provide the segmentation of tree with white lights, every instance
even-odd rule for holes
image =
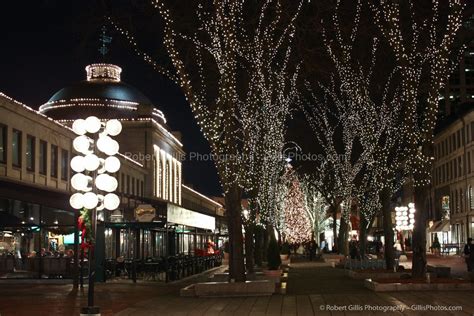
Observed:
[[[444,86],[455,65],[452,58],[456,55],[455,40],[458,32],[462,25],[463,4],[461,0],[454,0],[443,2],[436,0],[430,1],[428,13],[424,3],[405,0],[403,1],[385,1],[372,5],[375,22],[388,42],[394,55],[398,67],[403,79],[401,83],[401,94],[402,112],[404,113],[403,136],[407,138],[408,144],[405,154],[408,159],[407,163],[414,187],[416,212],[415,227],[413,234],[413,249],[412,276],[421,277],[426,273],[426,224],[433,151],[433,135],[438,109],[438,98],[440,89]]]
[[[280,156],[286,116],[296,92],[295,86],[298,70],[294,63],[290,63],[292,38],[294,31],[294,23],[304,1],[292,2],[269,0],[256,4],[240,0],[208,3],[204,1],[185,2],[182,7],[160,1],[151,1],[163,19],[163,42],[174,69],[170,70],[154,61],[151,57],[141,51],[131,34],[114,24],[130,42],[134,50],[159,71],[180,86],[209,145],[214,156],[218,158],[215,162],[225,197],[226,209],[228,216],[230,247],[230,278],[240,281],[246,280],[243,261],[242,219],[241,198],[245,191],[256,199],[260,218],[271,219],[273,210],[273,184],[280,170],[276,156]],[[194,12],[192,26],[175,21],[181,14],[180,9],[185,8],[187,13]],[[287,12],[295,12],[288,17]]]
[[[318,245],[320,244],[319,235],[324,232],[326,228],[327,212],[327,205],[325,199],[319,191],[317,186],[311,176],[305,175],[301,182],[301,186],[304,194],[305,202],[305,209],[312,225],[312,230],[314,239]]]

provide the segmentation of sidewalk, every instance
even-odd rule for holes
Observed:
[[[270,297],[230,298],[205,298],[179,297],[178,290],[186,284],[204,280],[206,276],[201,276],[196,280],[188,280],[179,284],[116,284],[98,285],[96,299],[101,308],[102,315],[131,315],[135,316],[170,315],[249,315],[253,316],[272,315],[429,315],[474,315],[474,293],[457,291],[429,292],[399,292],[375,293],[365,289],[360,280],[345,279],[343,270],[330,267],[325,263],[307,262],[292,264],[289,274],[287,295],[274,295]],[[74,293],[68,285],[15,286],[0,285],[0,315],[78,315],[79,308],[85,304],[87,291]],[[428,306],[440,306],[444,308],[462,308],[462,310],[437,312],[422,309]],[[412,306],[416,310],[409,310]]]

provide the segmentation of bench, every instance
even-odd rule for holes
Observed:
[[[427,272],[435,273],[437,277],[449,278],[451,273],[451,267],[440,265],[427,265]]]

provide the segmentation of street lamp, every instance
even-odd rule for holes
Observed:
[[[99,307],[94,306],[94,283],[95,275],[94,252],[94,246],[97,227],[97,211],[101,211],[105,209],[112,211],[118,208],[120,204],[120,200],[118,196],[113,193],[117,188],[118,184],[117,179],[109,174],[117,172],[120,168],[120,162],[118,158],[114,156],[118,153],[119,145],[117,141],[113,140],[110,136],[116,136],[121,132],[122,126],[120,121],[113,119],[106,122],[101,122],[95,115],[84,119],[75,120],[72,126],[74,133],[78,135],[73,142],[73,147],[79,154],[71,159],[70,166],[75,173],[71,178],[71,185],[76,192],[70,196],[70,205],[75,209],[85,209],[91,212],[91,216],[92,240],[89,240],[90,244],[89,253],[89,276],[88,299],[88,306],[81,309],[81,315],[100,315]]]
[[[395,218],[396,222],[396,230],[398,231],[409,230],[413,230],[415,221],[415,212],[416,212],[414,203],[410,203],[409,202],[408,207],[404,206],[398,207],[395,208],[396,214]]]

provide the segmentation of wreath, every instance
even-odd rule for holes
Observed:
[[[92,211],[84,208],[80,210],[80,215],[78,219],[78,227],[81,232],[81,248],[85,250],[91,248],[93,244],[94,240],[93,232],[92,227]]]

